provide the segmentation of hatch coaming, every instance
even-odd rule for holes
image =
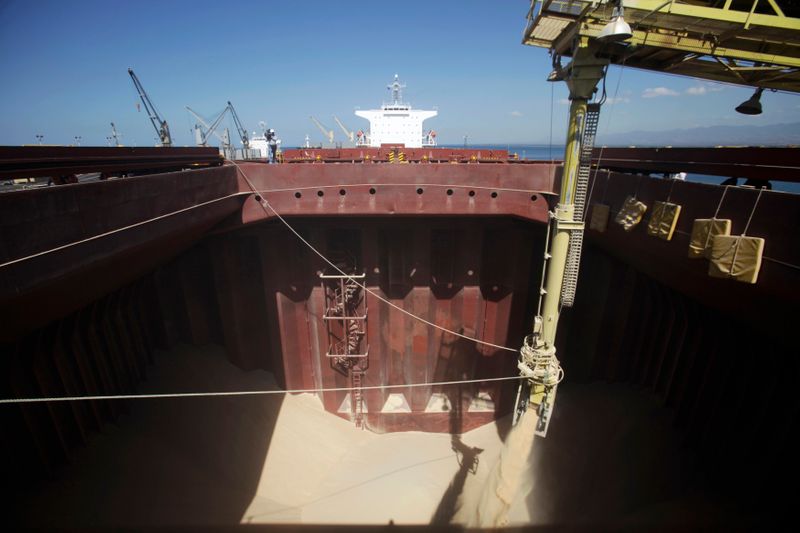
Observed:
[[[387,216],[409,215],[414,216],[512,216],[547,223],[548,199],[559,185],[556,171],[553,165],[437,164],[367,164],[355,163],[276,165],[269,166],[253,163],[238,163],[239,170],[271,207],[265,208],[252,196],[245,201],[240,223],[249,224],[276,217],[276,213],[289,216]],[[243,182],[242,190],[248,190],[250,186]]]

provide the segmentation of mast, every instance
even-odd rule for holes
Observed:
[[[396,106],[399,105],[403,105],[402,98],[402,91],[407,85],[399,83],[399,75],[395,73],[393,82],[387,86],[387,89],[391,90],[392,94],[392,105]]]

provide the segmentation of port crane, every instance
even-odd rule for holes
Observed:
[[[229,109],[234,121],[235,126],[238,132],[242,142],[243,147],[245,150],[249,149],[249,145],[250,143],[247,131],[243,126],[231,102],[228,100],[226,109]]]
[[[320,130],[327,139],[329,144],[334,145],[334,131],[328,129],[315,118],[312,115],[310,118]]]
[[[230,139],[229,134],[225,133],[222,136],[216,132],[216,130],[229,108],[226,106],[223,110],[214,120],[210,125],[197,113],[188,106],[184,106],[195,118],[200,123],[195,125],[195,141],[198,146],[207,146],[209,137],[213,134],[217,136],[222,142],[225,148],[228,148],[230,144]],[[205,131],[203,131],[203,127],[205,127]]]
[[[128,71],[151,122],[158,136],[163,147],[171,147],[172,141],[167,121],[160,116],[133,70],[129,67]]]
[[[119,135],[113,122],[110,123],[111,127],[111,137],[112,138],[108,139],[113,141],[115,147],[120,147],[122,146],[119,139],[122,135]]]
[[[355,136],[354,132],[348,130],[340,120],[334,115],[333,117],[334,119],[350,142],[355,144]]]

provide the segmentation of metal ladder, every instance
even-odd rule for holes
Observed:
[[[363,428],[363,394],[362,387],[364,371],[351,370],[351,385],[352,389],[351,396],[351,407],[354,418],[354,421],[357,428]]]
[[[574,202],[574,210],[573,221],[578,222],[583,222],[587,198],[587,193],[591,169],[592,156],[600,111],[600,103],[587,104],[587,108],[581,142],[581,146]],[[582,247],[584,229],[576,229],[571,231],[570,236],[568,253],[561,293],[561,299],[563,307],[573,307],[574,299],[577,285]]]

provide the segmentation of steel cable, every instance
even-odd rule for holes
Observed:
[[[377,390],[403,388],[412,388],[428,386],[443,386],[478,383],[508,381],[522,379],[522,376],[506,376],[502,377],[434,382],[387,385],[379,385],[356,387],[339,387],[308,389],[230,391],[136,394],[76,396],[29,398],[10,398],[0,399],[0,404],[42,403],[48,402],[83,401],[116,400],[147,399],[187,398],[206,397],[229,397],[286,394],[315,393],[353,391],[357,388],[361,390]]]
[[[260,197],[259,204],[268,216],[270,211],[302,242],[313,252],[338,273],[343,276],[377,299],[408,316],[429,326],[466,340],[494,348],[508,351],[516,353],[517,349],[512,348],[492,343],[471,337],[436,324],[410,312],[388,300],[376,292],[370,289],[342,270],[311,244],[292,226],[281,215],[274,207],[261,196],[244,171],[239,164],[232,162],[237,168],[248,185],[254,193]]]

